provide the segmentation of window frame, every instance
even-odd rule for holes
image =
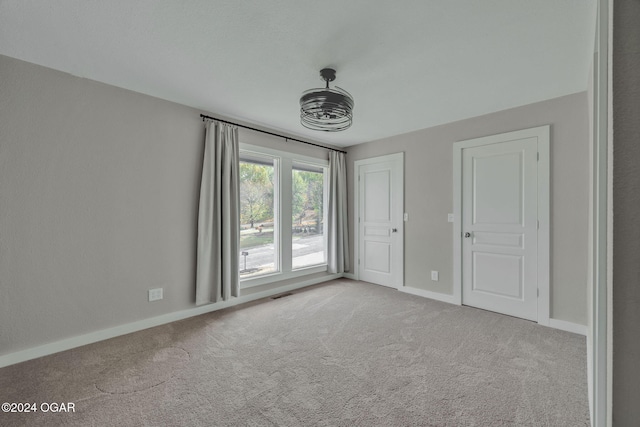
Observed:
[[[323,189],[322,212],[322,217],[324,245],[324,253],[325,257],[323,263],[313,264],[295,268],[292,266],[292,271],[299,271],[308,269],[319,266],[327,266],[328,262],[327,258],[328,244],[328,238],[327,233],[328,229],[327,225],[328,213],[328,180],[329,176],[328,169],[328,161],[326,166],[321,166],[316,163],[300,160],[296,157],[292,163],[291,173],[292,175],[294,170],[312,172],[316,172],[303,169],[306,166],[321,169],[323,176]],[[292,257],[292,264],[293,262],[293,255]],[[293,223],[291,228],[293,229]],[[293,243],[292,238],[291,241]]]
[[[328,188],[329,164],[328,159],[320,159],[241,142],[239,147],[240,161],[244,161],[243,154],[248,160],[252,156],[274,158],[274,164],[274,217],[278,219],[274,227],[274,241],[277,257],[275,261],[278,271],[254,277],[240,278],[240,289],[246,289],[279,281],[328,271],[327,258],[327,236]],[[306,164],[323,169],[323,210],[325,263],[293,269],[292,264],[292,178],[293,164]]]
[[[279,157],[268,154],[245,150],[246,151],[240,153],[240,162],[258,164],[269,164],[273,169],[273,205],[274,227],[273,242],[275,250],[274,257],[274,271],[256,276],[253,278],[260,278],[280,274],[282,270],[281,258],[280,223],[279,219],[281,215],[280,203],[279,174],[281,162]],[[240,277],[241,282],[251,278],[244,278]],[[240,241],[237,246],[240,247]],[[243,262],[239,259],[241,264]]]

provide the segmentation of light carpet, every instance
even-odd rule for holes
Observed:
[[[342,279],[293,292],[282,299],[266,299],[165,325],[0,369],[0,402],[74,402],[76,413],[0,413],[0,425],[7,426],[448,426],[589,426],[585,337],[544,327],[527,321],[467,307],[460,307],[411,295],[374,285]]]

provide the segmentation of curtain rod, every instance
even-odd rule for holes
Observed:
[[[236,123],[220,119],[202,114],[199,115],[203,120],[209,119],[233,125],[255,131],[267,134],[278,137],[283,138],[287,141],[289,140],[298,142],[318,147],[333,151],[344,153],[346,154],[348,152],[341,150],[332,148],[309,142],[304,141],[294,138],[288,137],[278,134],[254,128]]]

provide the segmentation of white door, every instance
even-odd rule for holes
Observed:
[[[358,216],[357,220],[358,238],[358,275],[360,280],[391,287],[399,288],[403,283],[403,152],[393,155],[359,161],[355,162],[355,169],[357,177]]]
[[[538,140],[535,136],[462,149],[462,304],[536,321],[538,309],[537,261],[538,253]]]

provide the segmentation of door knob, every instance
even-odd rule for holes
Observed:
[[[465,232],[464,237],[467,238],[471,237],[471,233],[469,232]]]
[[[397,228],[393,228],[392,231],[393,233],[397,233],[398,229]]]

